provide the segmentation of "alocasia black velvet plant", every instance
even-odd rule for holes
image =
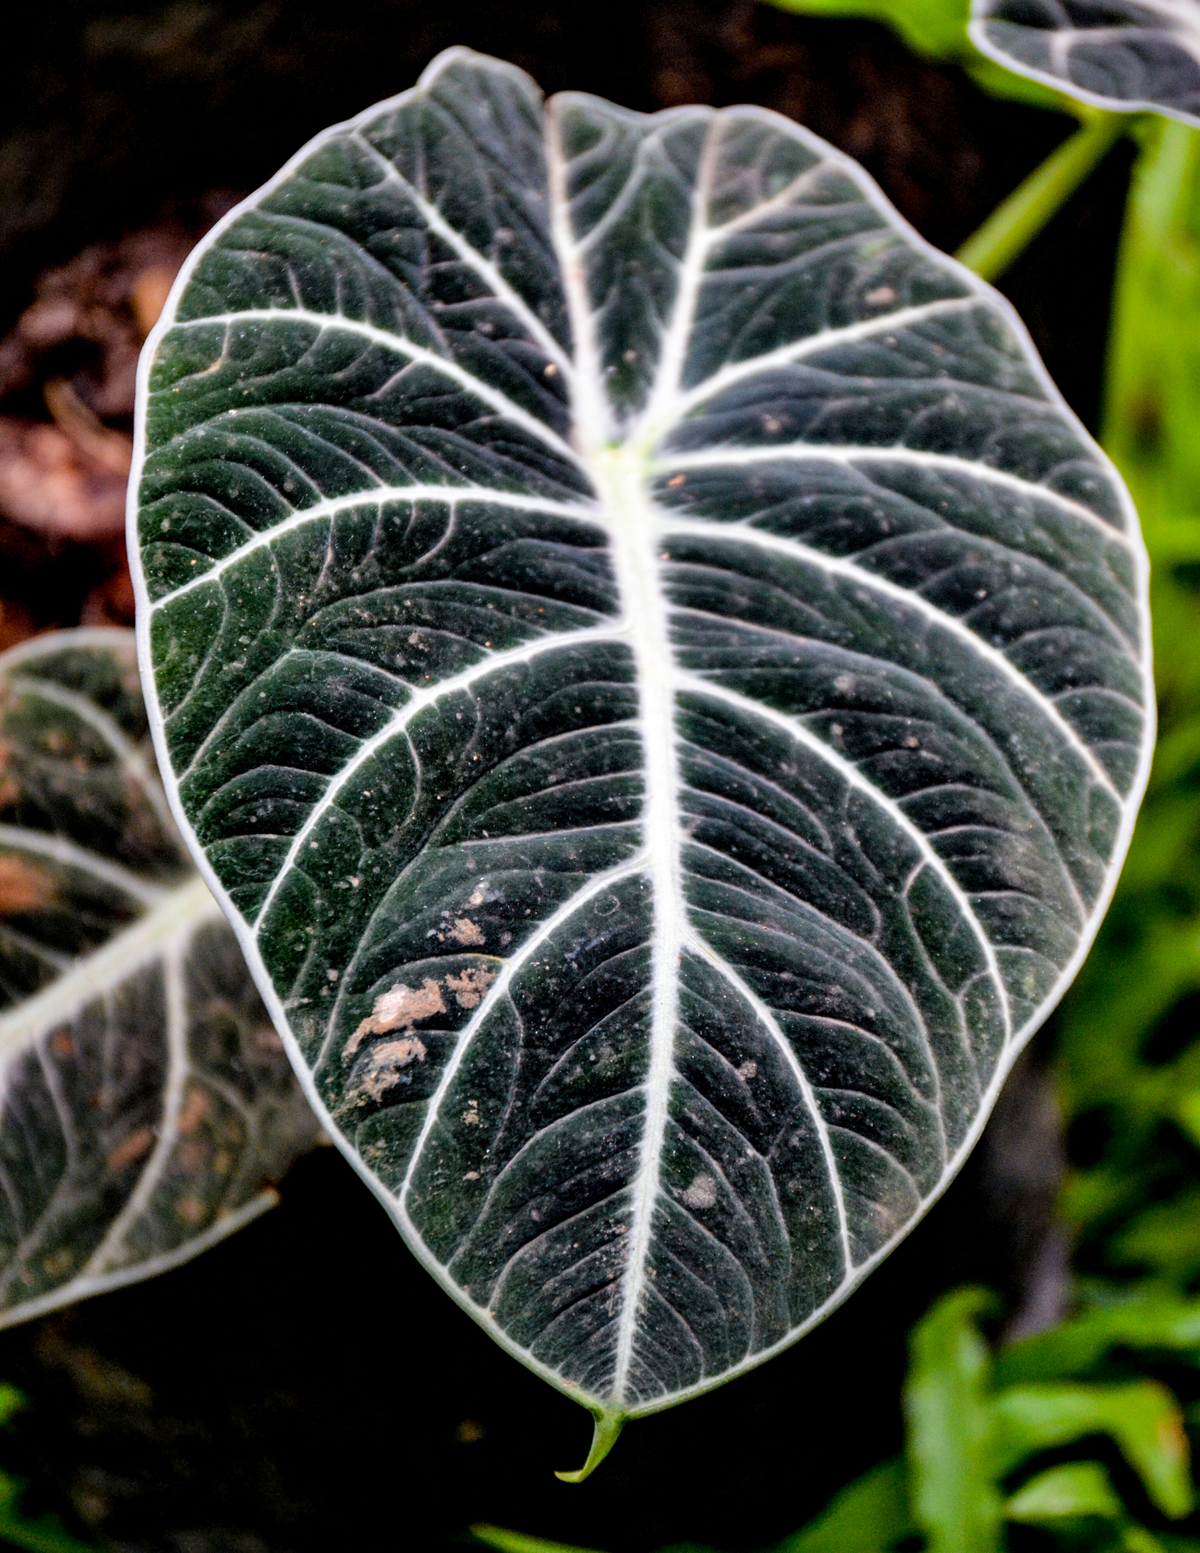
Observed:
[[[794,1340],[844,1299],[943,1189],[981,1129],[1007,1069],[1081,964],[1115,882],[1148,766],[1152,724],[1144,551],[1122,483],[1055,392],[1010,307],[974,275],[921,242],[857,165],[793,123],[758,109],[683,108],[647,118],[576,93],[549,101],[515,67],[456,49],[436,59],[415,89],[323,134],[217,228],[190,259],[145,354],[131,514],[144,686],[168,794],[197,863],[227,912],[313,1106],[431,1272],[509,1350],[596,1415],[592,1469],[625,1421],[709,1389]]]

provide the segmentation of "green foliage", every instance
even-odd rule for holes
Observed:
[[[57,1518],[51,1514],[30,1520],[20,1513],[19,1502],[23,1486],[19,1481],[0,1473],[0,1545],[24,1550],[28,1553],[95,1553],[94,1545],[81,1542],[65,1532]]]
[[[1057,1379],[1056,1363],[1074,1371],[1098,1369],[1124,1329],[1112,1324],[1103,1334],[1088,1314],[1058,1329],[1057,1353],[1040,1337],[1010,1349],[996,1366],[976,1324],[992,1303],[983,1290],[966,1289],[945,1295],[914,1331],[905,1400],[908,1429],[909,1486],[914,1524],[924,1534],[927,1553],[993,1553],[1001,1547],[1003,1520],[1076,1531],[1080,1522],[1098,1519],[1124,1537],[1135,1528],[1101,1462],[1088,1459],[1059,1463],[1027,1475],[1047,1452],[1078,1451],[1085,1455],[1097,1435],[1109,1438],[1135,1472],[1150,1503],[1166,1518],[1179,1519],[1193,1509],[1188,1447],[1180,1405],[1163,1384],[1146,1378],[1112,1384]],[[1023,1349],[1034,1349],[1035,1363],[1022,1362]],[[1190,1354],[1200,1361],[1200,1346],[1194,1342]],[[1194,1324],[1200,1310],[1185,1312]]]
[[[1160,748],[1155,783],[1160,794],[1188,786],[1200,755],[1200,659],[1189,642],[1197,623],[1195,567],[1200,559],[1200,329],[1200,131],[1154,117],[1140,123],[1142,149],[1132,184],[1117,279],[1107,387],[1104,441],[1135,496],[1155,570],[1155,641],[1163,731],[1170,741]],[[1200,882],[1195,805],[1185,825],[1143,827],[1123,891],[1168,888],[1176,862],[1186,865],[1191,886]]]
[[[1120,1352],[1177,1359],[1200,1366],[1200,1302],[1184,1300],[1168,1292],[1139,1289],[1126,1296],[1105,1289],[1106,1303],[1090,1305],[1068,1322],[1002,1350],[995,1361],[995,1376],[999,1385],[1029,1384],[1048,1379],[1073,1379],[1092,1373]]]
[[[778,1543],[773,1553],[877,1553],[910,1536],[916,1529],[910,1507],[907,1470],[903,1458],[895,1458],[872,1469],[840,1492],[819,1516],[807,1526]]]
[[[83,1543],[70,1536],[63,1530],[57,1516],[46,1515],[33,1519],[22,1514],[20,1504],[25,1484],[0,1470],[0,1546],[22,1549],[29,1553],[96,1553],[92,1545]],[[24,1407],[24,1398],[14,1387],[0,1382],[0,1428],[7,1427],[15,1414]]]
[[[480,1542],[497,1550],[497,1553],[595,1553],[595,1550],[584,1549],[530,1536],[514,1531],[485,1524],[477,1524],[471,1527],[471,1533]]]
[[[1123,1507],[1103,1466],[1096,1462],[1071,1462],[1047,1470],[1033,1477],[1009,1499],[1005,1512],[1010,1520],[1036,1525],[1056,1525],[1084,1519],[1096,1518],[1107,1522],[1119,1519],[1123,1513]]]
[[[1053,1384],[1012,1388],[997,1395],[991,1407],[993,1430],[991,1464],[993,1471],[1004,1477],[1037,1452],[1071,1444],[1090,1435],[1107,1434],[1118,1444],[1129,1463],[1140,1474],[1150,1499],[1163,1514],[1176,1519],[1189,1513],[1194,1504],[1188,1472],[1188,1449],[1180,1411],[1172,1395],[1159,1383],[1147,1380],[1109,1387]]]
[[[985,1553],[995,1546],[1001,1517],[1001,1501],[991,1464],[994,1452],[992,1416],[988,1401],[991,1378],[991,1356],[974,1322],[991,1301],[983,1290],[965,1289],[946,1296],[915,1329],[910,1344],[910,1368],[905,1400],[914,1520],[928,1532],[930,1553]]]
[[[1095,1272],[1142,1273],[1191,1289],[1200,1275],[1200,1029],[1200,654],[1195,649],[1200,587],[1200,133],[1177,123],[1149,119],[1139,125],[1142,147],[1132,186],[1117,278],[1103,437],[1138,503],[1152,564],[1152,600],[1161,738],[1151,783],[1120,889],[1093,955],[1062,1010],[1059,1043],[1063,1104],[1079,1128],[1102,1141],[1092,1161],[1070,1181],[1063,1206],[1080,1233],[1082,1265]]]

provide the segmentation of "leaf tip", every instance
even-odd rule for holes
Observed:
[[[563,1482],[579,1483],[585,1480],[604,1460],[615,1444],[626,1421],[624,1415],[605,1412],[596,1416],[592,1443],[587,1459],[580,1469],[573,1471],[556,1471],[555,1476]]]

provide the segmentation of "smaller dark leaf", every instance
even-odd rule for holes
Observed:
[[[131,631],[81,630],[36,638],[0,657],[0,1269],[0,1327],[177,1265],[254,1217],[275,1201],[270,1186],[316,1138],[317,1129],[222,912],[188,861],[170,818],[151,753]]]
[[[1192,124],[1200,123],[1200,4],[1195,0],[973,0],[970,34],[977,47],[1006,68],[1058,88],[1079,99],[1115,111],[1153,110]]]

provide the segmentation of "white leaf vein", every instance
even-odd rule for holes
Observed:
[[[715,699],[750,717],[766,720],[790,734],[796,741],[835,769],[848,785],[886,813],[896,828],[905,835],[954,901],[977,942],[1000,1001],[1004,1021],[1006,1041],[1012,1039],[1013,1027],[1007,989],[998,962],[994,946],[979,920],[968,896],[922,830],[916,826],[899,805],[865,777],[855,765],[804,727],[800,721],[767,705],[699,676],[679,672],[675,678],[679,690],[704,698]]]
[[[611,626],[545,637],[505,652],[494,652],[461,673],[440,681],[426,689],[415,691],[410,700],[394,712],[375,734],[362,741],[357,751],[329,781],[325,790],[296,834],[265,896],[256,918],[255,936],[260,932],[276,896],[289,875],[302,848],[324,816],[335,804],[338,796],[368,762],[393,739],[402,734],[417,715],[454,693],[470,689],[492,674],[509,667],[530,663],[545,653],[619,638],[618,631]]]
[[[1129,536],[1083,503],[1044,484],[1028,480],[997,467],[958,456],[911,448],[901,444],[874,446],[797,441],[779,446],[724,444],[698,450],[674,452],[665,449],[657,453],[653,473],[665,474],[709,467],[739,467],[772,462],[841,463],[851,465],[870,462],[917,466],[966,476],[984,485],[992,485],[1011,491],[1033,501],[1041,501],[1091,525],[1113,543],[1129,549]]]
[[[440,502],[455,510],[461,503],[477,503],[520,512],[566,518],[598,525],[602,521],[594,507],[562,502],[476,486],[386,485],[381,483],[362,491],[323,500],[277,521],[222,557],[215,558],[207,569],[152,601],[151,608],[156,611],[217,578],[256,552],[273,547],[284,536],[311,523],[333,519],[347,512],[399,503]],[[174,543],[167,534],[148,538],[146,542]]]
[[[502,392],[467,370],[457,362],[390,330],[338,313],[323,313],[300,307],[290,308],[256,308],[174,322],[173,328],[224,327],[228,329],[250,322],[300,324],[315,329],[319,335],[332,332],[356,336],[387,351],[407,357],[412,364],[425,367],[443,375],[509,421],[539,439],[567,461],[578,466],[580,458],[573,448],[548,425]]]
[[[1109,774],[1079,733],[1053,702],[998,648],[989,643],[963,621],[934,604],[917,589],[905,588],[847,558],[831,556],[802,542],[742,524],[721,526],[710,522],[679,520],[663,517],[662,536],[667,540],[674,534],[685,534],[718,543],[743,544],[790,558],[834,577],[844,578],[871,593],[899,602],[954,638],[1001,675],[1051,724],[1057,735],[1085,765],[1091,778],[1119,803],[1122,799]],[[1085,690],[1105,687],[1079,686]]]
[[[779,1025],[773,1012],[726,959],[710,947],[693,929],[688,935],[689,946],[699,959],[712,966],[750,1008],[775,1044],[795,1082],[804,1106],[813,1124],[834,1200],[838,1229],[844,1264],[844,1277],[849,1276],[854,1264],[850,1245],[847,1216],[841,1180],[830,1143],[828,1128],[818,1105],[813,1087],[790,1042]]]

